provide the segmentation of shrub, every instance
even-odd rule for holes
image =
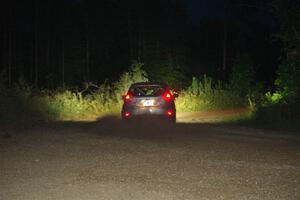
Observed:
[[[144,82],[148,81],[146,72],[142,69],[143,63],[134,62],[131,66],[129,71],[122,74],[117,82],[111,85],[107,84],[103,84],[99,86],[91,83],[86,83],[84,91],[61,90],[49,91],[45,91],[34,97],[32,106],[35,112],[40,113],[43,118],[52,120],[73,119],[77,119],[96,118],[106,114],[118,113],[121,108],[121,95],[126,93],[130,85],[136,82]],[[91,86],[92,87],[97,89],[90,90]]]
[[[125,93],[131,84],[137,82],[147,82],[147,74],[142,69],[143,63],[134,62],[131,66],[129,71],[122,74],[118,82],[111,85],[109,84],[103,84],[99,86],[92,83],[85,83],[84,88],[82,91],[71,89],[41,90],[35,91],[22,80],[11,89],[5,89],[5,87],[0,87],[0,92],[2,95],[0,99],[0,119],[2,119],[14,121],[14,120],[19,121],[22,115],[26,119],[28,115],[33,116],[39,119],[50,120],[64,120],[83,119],[96,118],[106,114],[118,113],[121,108],[121,95]]]
[[[3,85],[0,88],[0,95],[1,93],[0,102],[0,120],[3,121],[16,122],[16,121],[25,123],[28,121],[36,118],[36,116],[30,113],[30,109],[29,106],[31,98],[33,92],[32,88],[27,85],[24,81],[20,79],[18,83],[13,86],[12,88],[8,88]]]
[[[300,121],[300,109],[297,103],[290,104],[282,103],[274,103],[276,104],[271,104],[267,106],[263,106],[257,107],[257,108],[254,114],[254,119],[255,123],[264,127],[269,127],[273,129],[278,129],[299,130],[300,126],[299,127]]]
[[[106,84],[98,85],[91,83],[85,83],[84,90],[60,88],[53,90],[43,90],[35,91],[22,80],[12,89],[8,89],[0,88],[2,95],[0,108],[1,110],[0,118],[8,118],[4,113],[8,113],[12,116],[8,119],[18,119],[22,112],[25,118],[27,115],[34,116],[40,119],[51,120],[71,120],[94,119],[103,115],[109,114],[120,113],[122,102],[121,97],[128,89],[130,85],[136,82],[144,82],[148,81],[147,74],[142,68],[142,63],[135,62],[131,65],[130,70],[121,75],[119,81],[112,84]],[[184,111],[198,111],[212,109],[220,109],[224,108],[246,106],[245,98],[241,97],[235,92],[227,89],[219,82],[215,82],[211,77],[204,75],[201,79],[193,78],[192,83],[186,90],[182,90],[180,95],[176,102],[177,108],[179,112]]]
[[[254,66],[253,62],[249,56],[247,55],[241,55],[236,58],[235,63],[232,68],[232,71],[230,75],[230,85],[229,85],[232,90],[239,91],[241,94],[245,95],[250,91],[254,81]]]
[[[40,114],[43,118],[48,119],[69,119],[73,117],[80,117],[84,116],[87,111],[88,113],[89,107],[89,103],[88,99],[82,97],[82,92],[74,92],[66,90],[62,92],[58,91],[44,91],[39,95],[34,97],[33,100],[32,109]]]
[[[183,64],[177,62],[175,57],[174,59],[171,55],[166,56],[166,57],[155,60],[155,62],[149,62],[149,66],[147,67],[147,71],[149,75],[149,78],[153,81],[166,83],[175,88],[181,88],[186,85],[185,84],[186,81],[185,68]]]
[[[117,81],[114,85],[115,89],[115,93],[118,97],[126,93],[131,84],[138,82],[147,82],[148,80],[147,73],[142,69],[143,65],[143,63],[138,62],[134,61],[130,68],[131,69],[127,72],[124,72],[120,77],[119,81]]]
[[[283,96],[280,92],[276,92],[272,94],[270,93],[272,92],[267,92],[265,95],[264,101],[262,103],[263,106],[267,106],[277,104],[282,102],[283,100]]]
[[[191,85],[187,89],[182,91],[180,95],[176,101],[176,105],[179,112],[182,111],[197,111],[213,109],[220,109],[238,107],[247,106],[246,97],[241,97],[238,93],[231,90],[224,89],[220,82],[215,83],[211,77],[204,75],[202,79],[198,80],[197,78],[193,77]]]
[[[275,84],[278,88],[278,89],[281,93],[288,101],[294,101],[298,94],[299,96],[300,90],[300,61],[296,62],[290,61],[291,62],[286,62],[281,64],[278,69],[277,72],[278,77],[275,82]]]

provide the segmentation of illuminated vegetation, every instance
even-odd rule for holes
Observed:
[[[84,120],[95,119],[104,115],[118,114],[121,109],[121,95],[124,94],[132,83],[137,82],[147,81],[146,74],[141,68],[143,64],[135,62],[128,72],[123,73],[118,81],[112,84],[106,84],[98,85],[91,83],[86,83],[82,89],[71,88],[67,89],[60,88],[55,90],[42,90],[36,91],[21,80],[13,89],[7,89],[1,88],[1,94],[5,94],[6,98],[1,98],[1,105],[0,107],[1,111],[0,118],[8,120],[19,120],[22,118],[26,119],[29,114],[34,118],[48,120]],[[23,114],[19,114],[20,111]]]
[[[240,97],[238,92],[229,89],[222,86],[221,82],[214,83],[213,78],[204,75],[202,79],[198,80],[198,79],[194,77],[191,84],[187,89],[182,91],[176,102],[177,110],[180,112],[195,111],[199,111],[217,109],[233,108],[240,107],[247,107],[247,102],[245,97]]]
[[[28,113],[38,118],[49,120],[82,120],[95,119],[104,115],[119,114],[122,104],[121,95],[125,94],[131,84],[135,82],[141,82],[148,81],[147,74],[142,68],[143,63],[134,62],[129,71],[122,74],[119,80],[112,84],[107,84],[97,85],[90,83],[86,83],[82,89],[67,89],[45,90],[37,91],[28,86],[25,82],[21,81],[11,90],[6,90],[2,89],[2,93],[6,93],[7,98],[2,98],[1,100],[7,100],[0,105],[10,105],[12,106],[2,106],[3,113],[11,113],[11,118],[18,118],[18,116],[14,116],[20,106],[25,109],[24,114]],[[238,97],[238,94],[233,91],[222,89],[220,82],[216,84],[211,78],[205,75],[201,80],[194,78],[191,84],[187,89],[180,91],[180,95],[176,102],[178,112],[196,111],[237,107],[246,106],[245,98]],[[1,118],[8,118],[4,114]]]

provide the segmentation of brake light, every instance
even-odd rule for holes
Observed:
[[[125,102],[130,102],[132,99],[132,95],[130,94],[125,94],[127,95],[123,95],[122,98]]]
[[[163,96],[166,101],[169,101],[173,99],[173,96],[172,95],[168,90]]]
[[[125,112],[124,115],[126,118],[129,118],[131,114],[129,113],[131,112]]]
[[[166,114],[169,116],[172,116],[173,114],[174,113],[170,110],[167,110]]]
[[[131,97],[128,93],[125,97],[125,100],[130,100],[131,98]]]

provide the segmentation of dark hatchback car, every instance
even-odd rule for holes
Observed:
[[[136,83],[131,85],[126,95],[123,95],[122,98],[124,102],[122,109],[121,115],[122,119],[126,120],[134,118],[140,116],[158,116],[168,120],[172,122],[176,122],[176,116],[175,99],[178,95],[172,93],[168,85],[160,83],[144,82],[146,83]]]

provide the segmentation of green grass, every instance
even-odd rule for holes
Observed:
[[[47,94],[41,94],[32,98],[30,107],[32,111],[40,114],[43,119],[52,120],[79,120],[94,119],[101,116],[109,114],[118,113],[121,107],[120,102],[116,100],[116,98],[107,94],[100,92],[94,92],[88,95],[84,95],[80,92],[74,92],[67,90],[60,92],[52,91],[48,91]]]
[[[45,120],[84,120],[95,119],[104,115],[119,114],[122,102],[121,97],[132,83],[147,81],[145,72],[140,68],[142,67],[141,63],[133,63],[129,71],[123,73],[118,81],[110,85],[108,84],[97,85],[90,83],[85,83],[83,88],[79,91],[66,88],[59,88],[55,90],[36,90],[31,87],[22,81],[17,84],[12,88],[6,89],[0,85],[0,93],[3,94],[0,98],[0,119],[2,120],[17,121],[28,116],[34,116],[34,118]]]
[[[35,90],[24,83],[17,85],[13,88],[4,90],[2,87],[3,94],[0,100],[2,113],[8,113],[9,117],[3,116],[1,117],[13,120],[18,120],[20,116],[33,116],[36,118],[46,120],[82,120],[95,119],[104,115],[120,114],[122,104],[121,95],[125,93],[129,86],[134,82],[147,81],[142,75],[137,76],[131,72],[125,72],[116,83],[110,85],[106,84],[101,85],[87,84],[82,91],[76,91],[68,89],[44,90]],[[220,86],[215,86],[211,78],[204,76],[203,80],[199,81],[195,79],[190,87],[180,92],[180,95],[176,102],[178,112],[199,111],[241,107],[246,107],[245,98],[240,97],[237,93],[229,90],[225,90]]]
[[[213,90],[213,92],[209,94],[205,94],[195,95],[184,92],[176,99],[176,105],[178,112],[204,111],[209,110],[215,110],[231,108],[235,108],[246,107],[247,105],[245,98],[242,98],[238,96],[238,95],[231,91],[221,90]]]
[[[13,121],[20,121],[29,119],[34,120],[34,119],[51,120],[82,120],[93,119],[108,114],[118,113],[121,107],[120,101],[118,101],[116,97],[108,92],[104,92],[103,90],[84,95],[82,92],[79,92],[67,90],[54,90],[52,91],[48,90],[38,91],[30,89],[28,90],[19,90],[15,88],[8,90],[1,90],[2,97],[0,99],[0,120]]]
[[[8,89],[0,87],[1,98],[0,99],[0,121],[28,121],[37,119],[48,120],[91,120],[106,115],[119,115],[122,104],[121,95],[125,93],[129,86],[134,82],[147,81],[141,72],[135,72],[140,70],[135,68],[134,69],[121,75],[120,80],[112,84],[108,84],[96,85],[89,83],[80,91],[76,90],[59,88],[55,90],[36,90],[22,82],[12,88]],[[233,108],[250,107],[246,97],[241,95],[237,92],[222,86],[220,82],[214,82],[210,77],[204,76],[201,80],[193,78],[191,85],[184,90],[180,91],[179,96],[176,101],[177,112],[205,111],[210,110],[219,110]],[[299,115],[292,115],[294,110],[298,108],[297,103],[294,107],[286,106],[267,106],[258,108],[254,106],[256,112],[252,112],[250,116],[236,116],[226,121],[231,123],[258,124],[283,124],[284,127],[295,119],[300,119]],[[297,120],[291,124],[300,124]]]
[[[180,95],[176,101],[177,110],[180,112],[201,111],[208,110],[217,110],[221,109],[234,108],[247,107],[247,101],[245,97],[239,95],[239,93],[221,86],[223,85],[219,82],[215,83],[212,78],[205,75],[202,79],[198,80],[197,78],[193,78],[192,83],[186,90],[182,91]]]
[[[121,95],[115,92],[109,92],[107,87],[87,94],[69,90],[57,90],[31,91],[29,95],[24,95],[21,91],[11,90],[4,98],[2,95],[0,109],[2,109],[2,113],[8,113],[1,118],[8,118],[13,120],[19,118],[16,116],[24,115],[24,119],[28,115],[41,119],[48,120],[81,120],[94,119],[104,115],[119,114],[121,109],[122,102]],[[214,91],[209,95],[193,95],[183,90],[176,102],[178,112],[199,111],[228,108],[241,107],[242,100],[235,97],[235,94],[228,91]]]
[[[121,96],[125,93],[131,84],[135,82],[143,82],[148,81],[147,75],[141,68],[141,63],[134,63],[128,72],[124,72],[116,83],[97,85],[90,83],[85,84],[81,91],[64,88],[59,88],[55,90],[36,90],[22,81],[17,84],[12,88],[8,89],[0,85],[0,123],[21,122],[26,124],[36,120],[91,120],[106,115],[119,115],[122,104]],[[251,107],[253,112],[228,118],[223,122],[238,124],[255,127],[289,130],[300,130],[300,116],[299,103],[286,104],[282,103],[283,97],[277,94],[270,94],[264,95],[257,91],[246,96],[220,82],[217,82],[205,75],[201,79],[193,78],[191,85],[183,90],[179,91],[179,96],[176,100],[177,113],[185,112],[215,110],[219,110],[231,108],[240,108]],[[263,101],[258,99],[264,99]]]
[[[99,86],[98,89],[92,92],[82,92],[67,90],[50,90],[36,91],[27,86],[22,88],[17,87],[10,89],[0,89],[2,95],[0,99],[0,122],[5,123],[15,122],[27,124],[35,120],[92,120],[105,115],[119,115],[120,113],[122,102],[120,94],[110,87],[106,86]],[[254,108],[251,112],[244,114],[236,115],[226,118],[223,122],[229,124],[236,124],[251,127],[276,130],[281,130],[300,131],[300,123],[299,108],[298,104],[290,105],[278,104],[263,106]],[[176,102],[177,109],[178,113],[182,112],[216,110],[220,110],[230,108],[237,108],[246,107],[245,98],[240,97],[234,92],[228,90],[212,89],[208,92],[201,91],[197,94],[193,94],[189,89],[182,91]]]

